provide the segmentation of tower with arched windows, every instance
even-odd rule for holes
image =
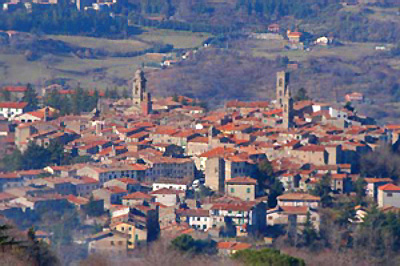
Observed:
[[[291,90],[289,84],[289,73],[288,73],[284,71],[279,71],[281,72],[277,72],[277,76],[276,97],[276,104],[277,108],[282,108],[283,114],[283,118],[282,127],[286,128],[290,128],[293,127],[293,120],[294,116],[293,105],[293,99],[291,94]]]
[[[288,73],[284,71],[279,71],[281,72],[277,72],[277,76],[276,93],[276,102],[277,108],[283,108],[283,98],[289,89],[289,73]]]
[[[135,74],[135,76],[133,80],[132,92],[132,96],[133,106],[143,114],[147,114],[151,113],[152,109],[151,93],[146,92],[146,84],[147,80],[146,80],[144,72],[142,69],[138,69]]]

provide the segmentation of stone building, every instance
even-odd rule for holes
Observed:
[[[133,81],[132,94],[133,106],[136,111],[138,111],[143,114],[147,115],[151,113],[152,111],[152,105],[151,94],[147,92],[146,91],[146,83],[147,81],[144,74],[143,70],[139,69],[138,69],[135,74],[134,80]]]
[[[277,108],[279,108],[283,109],[283,116],[282,127],[287,129],[293,127],[294,110],[293,107],[294,102],[291,94],[291,90],[289,84],[289,73],[288,73],[284,71],[281,71],[277,73],[276,101]]]
[[[226,191],[227,195],[234,197],[236,197],[246,201],[254,201],[256,197],[257,189],[256,191],[257,185],[257,180],[249,177],[238,177],[230,179],[226,183]]]

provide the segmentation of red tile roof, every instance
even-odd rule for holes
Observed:
[[[209,210],[199,209],[180,209],[176,210],[176,213],[183,216],[198,217],[209,217]]]
[[[5,91],[14,92],[23,92],[27,91],[27,87],[21,86],[5,86],[7,87],[3,87],[4,92]]]
[[[278,200],[289,200],[306,201],[320,201],[320,197],[314,196],[309,194],[301,193],[288,193],[286,194],[280,195],[278,198]]]
[[[393,184],[385,184],[387,185],[380,186],[378,189],[382,191],[396,191],[400,192],[400,187]]]
[[[24,109],[28,104],[27,102],[0,102],[0,108],[7,108],[20,109]]]
[[[297,150],[304,151],[317,152],[321,152],[325,151],[325,147],[320,145],[317,145],[311,144],[309,145],[303,146],[298,148]]]
[[[117,194],[123,193],[127,193],[127,190],[121,188],[116,186],[112,186],[105,188],[113,193],[119,193]]]
[[[233,250],[237,251],[238,250],[243,250],[251,248],[252,245],[248,243],[236,242],[221,242],[217,243],[217,249]]]
[[[390,178],[364,178],[364,180],[368,183],[375,183],[386,182],[391,183],[394,181]]]
[[[133,193],[132,193],[123,197],[123,199],[146,199],[150,200],[155,197],[142,192],[135,192]]]
[[[124,183],[133,185],[140,184],[140,182],[134,179],[130,178],[117,178],[119,179],[115,179],[117,180]]]
[[[227,181],[226,182],[226,183],[231,184],[248,184],[255,185],[257,184],[257,180],[249,177],[235,177],[237,178],[233,178]]]

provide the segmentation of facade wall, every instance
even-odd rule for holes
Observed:
[[[317,201],[311,201],[293,200],[279,200],[278,198],[278,205],[281,206],[307,206],[313,208],[318,208],[319,206],[319,202]]]
[[[378,190],[378,206],[381,207],[388,206],[392,206],[398,208],[400,208],[400,191],[386,191]]]
[[[251,201],[255,200],[256,194],[256,187],[255,185],[237,184],[226,184],[226,193],[230,196],[238,197],[239,198],[246,201]]]
[[[215,191],[222,192],[224,192],[225,172],[225,164],[223,159],[215,157],[216,158],[209,158],[206,163],[205,174],[205,185],[209,187],[211,189]]]

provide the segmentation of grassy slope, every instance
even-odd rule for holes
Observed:
[[[0,86],[3,84],[30,83],[38,85],[42,85],[47,79],[64,78],[74,80],[80,83],[82,87],[105,89],[106,87],[123,86],[125,81],[130,79],[134,72],[142,63],[151,61],[159,63],[159,59],[151,59],[145,56],[125,58],[115,58],[111,57],[99,59],[81,59],[73,55],[67,56],[50,55],[33,62],[27,61],[22,54],[8,54],[0,53]],[[184,32],[178,32],[162,30],[147,29],[143,34],[138,36],[136,40],[114,40],[77,36],[53,35],[45,36],[48,38],[60,40],[72,45],[87,48],[103,49],[112,52],[129,52],[141,50],[151,47],[151,42],[160,42],[173,44],[175,48],[193,48],[201,46],[202,42],[211,36],[207,34]]]

